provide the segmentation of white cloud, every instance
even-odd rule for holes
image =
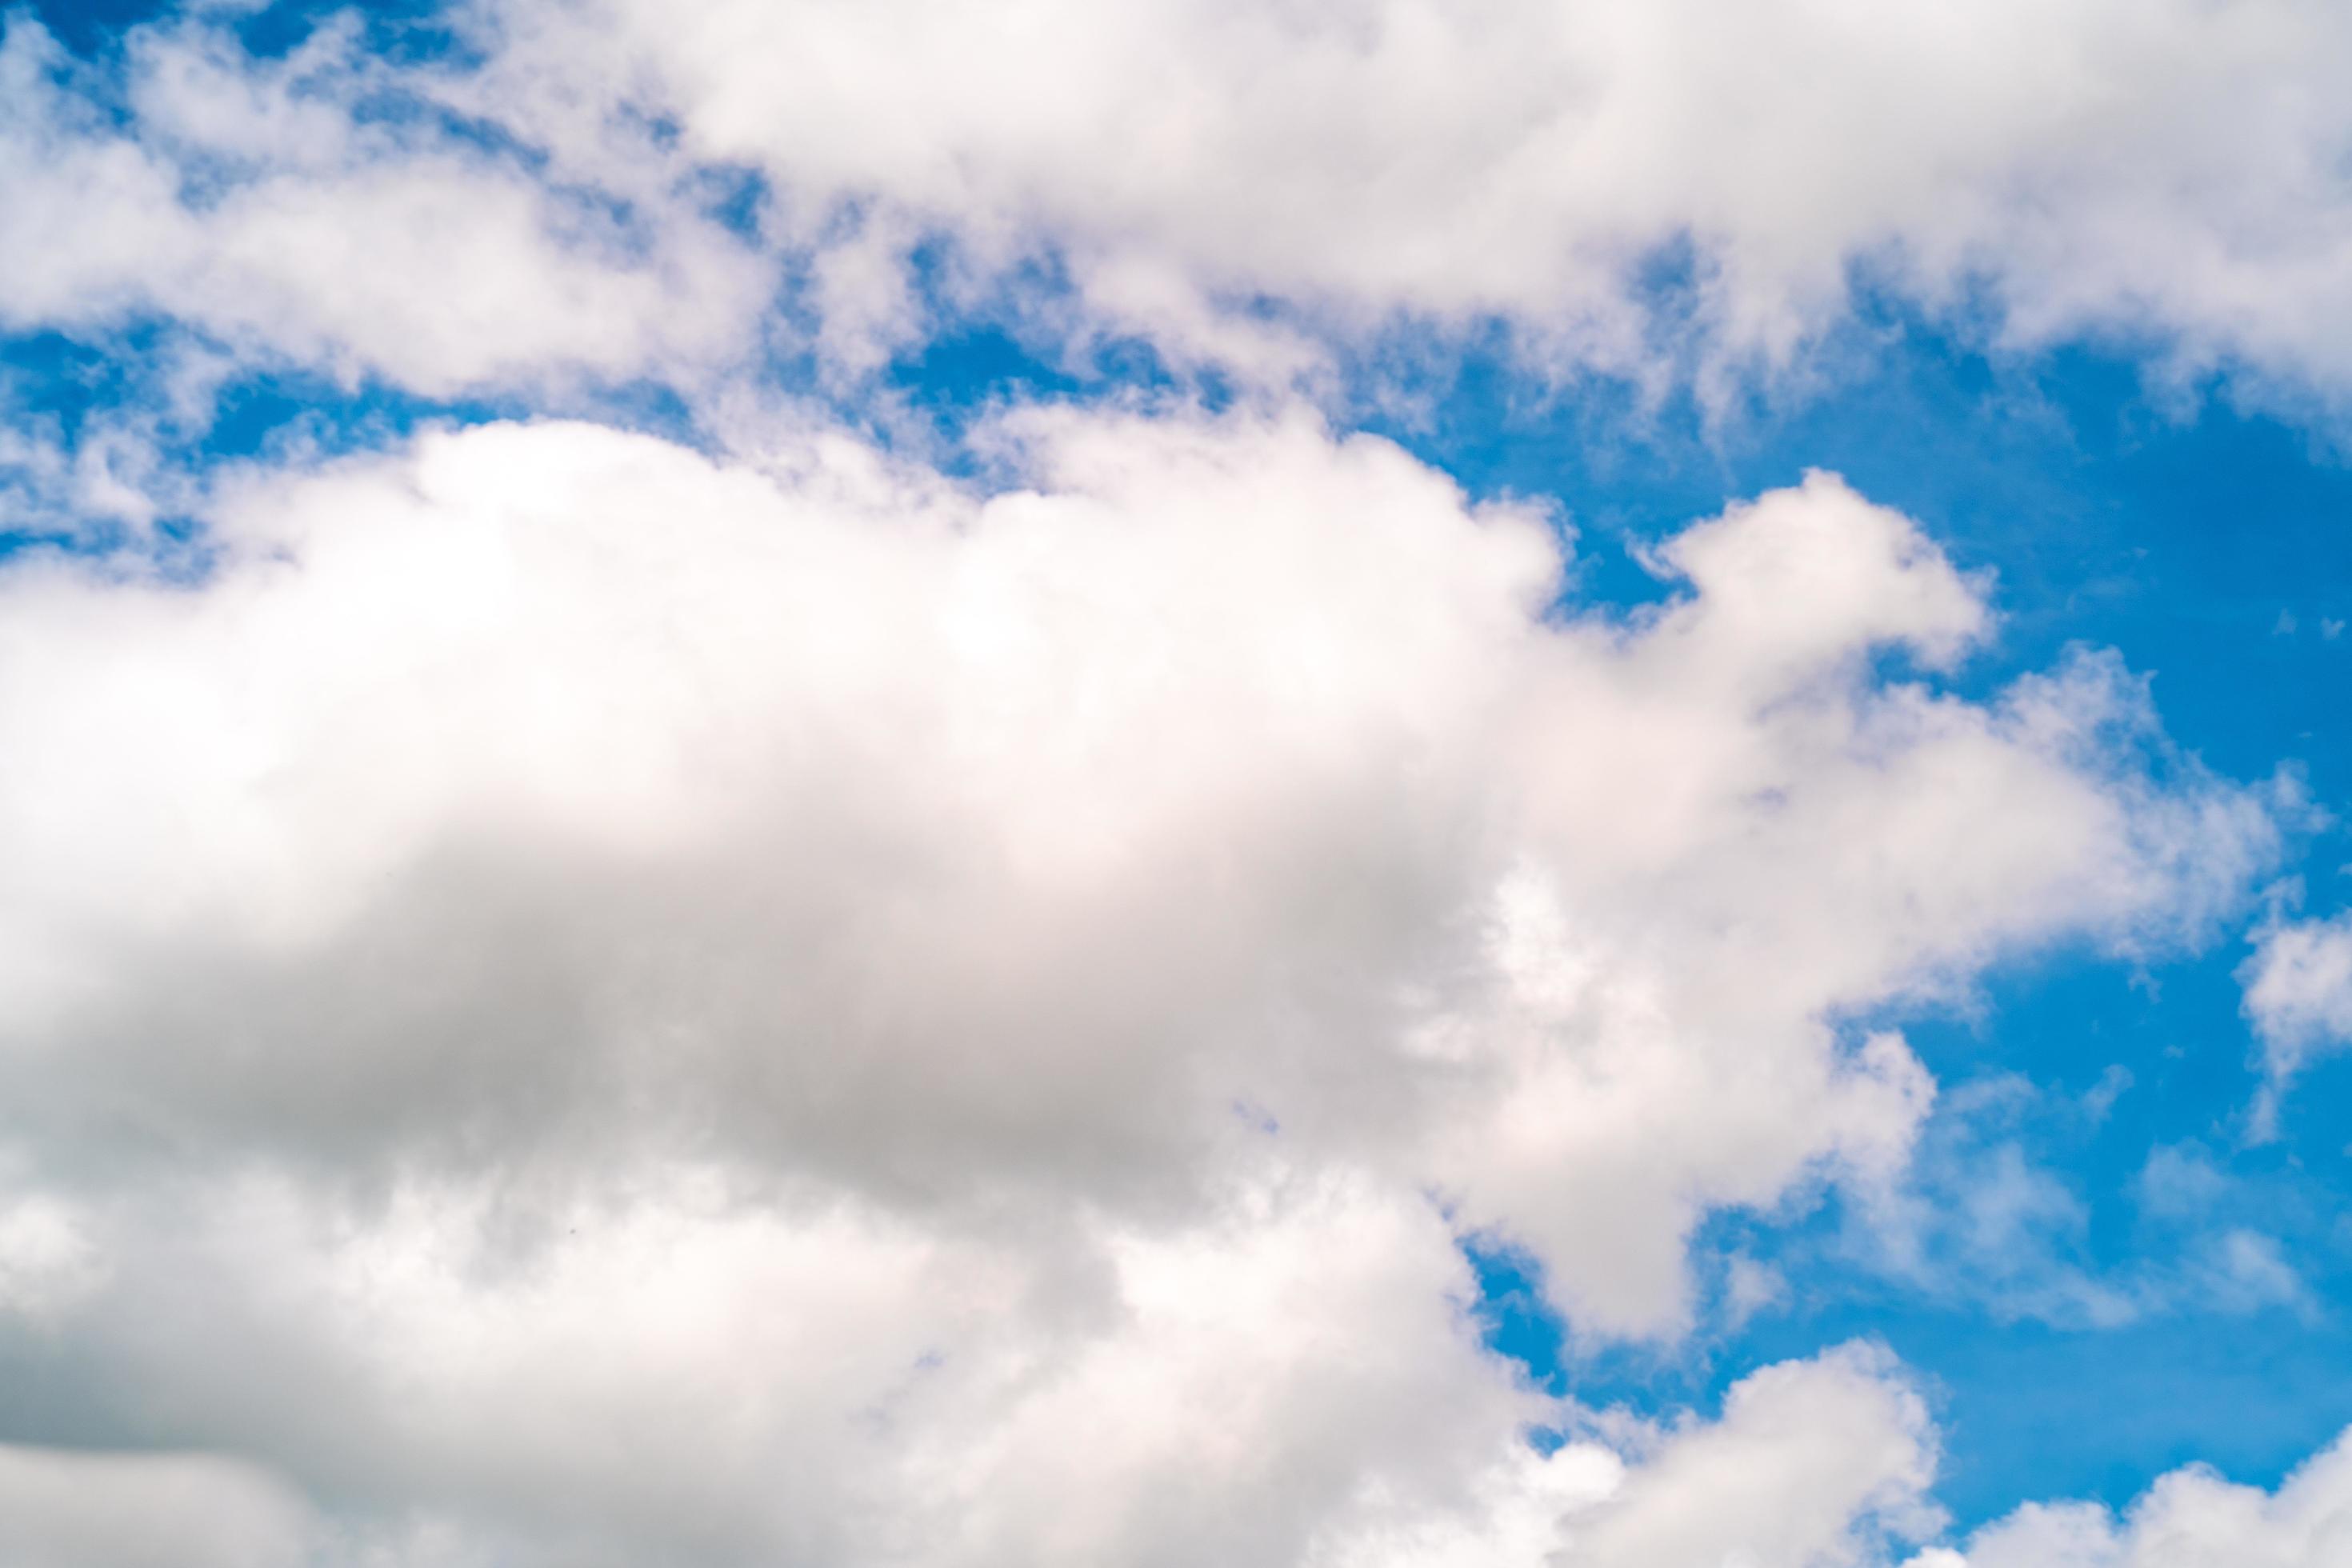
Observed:
[[[1781,360],[1843,315],[1858,265],[1934,306],[1980,284],[2007,341],[2028,346],[2098,331],[2152,335],[2179,366],[2235,361],[2264,377],[2337,395],[2352,372],[2352,296],[2337,261],[2352,233],[2352,117],[2333,88],[2352,58],[2352,28],[2326,8],[2073,0],[2065,5],[1739,7],[1636,0],[1562,7],[1532,0],[1268,7],[1160,0],[1112,9],[1050,0],[1009,13],[916,0],[847,8],[748,3],[676,8],[630,0],[565,9],[515,0],[491,7],[499,54],[475,102],[498,102],[551,143],[577,140],[585,101],[647,100],[672,115],[700,156],[756,163],[775,180],[779,232],[818,239],[845,203],[957,239],[982,277],[1042,250],[1060,258],[1106,317],[1186,347],[1212,321],[1240,329],[1249,318],[1214,303],[1274,297],[1347,332],[1398,315],[1444,323],[1497,315],[1525,328],[1536,353],[1652,374],[1659,354],[1711,368]],[[1685,244],[1696,268],[1696,342],[1643,307],[1636,278],[1661,251]]]
[[[2162,1476],[2119,1520],[2095,1503],[2030,1504],[1970,1537],[1961,1568],[2327,1568],[2352,1554],[2352,1436],[2347,1436],[2289,1476],[2273,1493],[2231,1483],[2207,1467],[2191,1467]]]
[[[1880,1561],[1883,1537],[1915,1540],[1936,1530],[1941,1519],[1923,1497],[1936,1468],[1936,1439],[1923,1403],[1896,1376],[1885,1352],[1851,1345],[1811,1362],[1784,1363],[1756,1373],[1729,1391],[1719,1421],[1679,1433],[1631,1473],[1622,1487],[1598,1509],[1570,1520],[1570,1548],[1555,1560],[1563,1568],[1681,1568],[1689,1564],[1738,1563],[1744,1568],[1833,1568]]]
[[[1870,1562],[1874,1542],[1931,1531],[1935,1438],[1919,1401],[1885,1353],[1853,1346],[1760,1370],[1729,1390],[1718,1418],[1537,1452],[1522,1427],[1578,1414],[1523,1388],[1469,1331],[1467,1268],[1438,1215],[1414,1198],[1350,1183],[1275,1179],[1174,1228],[1097,1227],[1056,1246],[937,1229],[768,1192],[750,1205],[700,1173],[549,1214],[541,1235],[519,1246],[478,1195],[410,1190],[362,1227],[334,1224],[282,1184],[213,1193],[127,1251],[133,1269],[72,1331],[121,1381],[94,1402],[134,1440],[169,1443],[191,1425],[268,1460],[203,1467],[240,1483],[228,1497],[336,1563],[887,1563],[918,1564],[1303,1563],[1320,1568],[1422,1568],[1437,1563],[1634,1568],[1717,1559],[1778,1568]],[[26,1464],[133,1475],[179,1460],[31,1456]],[[134,1499],[92,1486],[73,1500],[91,1520]],[[303,1489],[338,1500],[333,1512],[294,1504]]]
[[[313,1524],[309,1509],[283,1483],[252,1466],[208,1456],[95,1454],[0,1445],[0,1557],[26,1568],[293,1568],[304,1563]]]
[[[572,1563],[675,1558],[960,1563],[1247,1562],[1536,1561],[1559,1539],[1604,1566],[1681,1551],[1689,1489],[1731,1489],[1706,1542],[1794,1567],[1919,1524],[1931,1445],[1890,1369],[1858,1352],[1768,1373],[1632,1471],[1588,1441],[1539,1459],[1523,1429],[1582,1417],[1528,1390],[1479,1342],[1458,1232],[1483,1226],[1531,1248],[1580,1333],[1671,1334],[1689,1313],[1684,1237],[1710,1208],[1773,1205],[1820,1180],[1893,1181],[1934,1087],[1899,1039],[1834,1022],[1879,1000],[1948,992],[2010,950],[2075,935],[2132,950],[2192,936],[2274,852],[2261,800],[2162,755],[2139,684],[2092,657],[1976,704],[1887,671],[1954,660],[1990,626],[1982,595],[1906,521],[1822,475],[1687,531],[1660,554],[1689,591],[1629,621],[1564,604],[1559,540],[1540,511],[1481,506],[1383,442],[1333,437],[1310,417],[1025,412],[995,433],[1027,487],[981,496],[822,430],[726,460],[585,425],[497,426],[425,436],[411,451],[221,479],[201,579],[155,575],[133,559],[22,553],[0,575],[1,1132],[34,1196],[73,1216],[72,1288],[0,1324],[0,1342],[71,1370],[76,1428],[128,1447],[233,1453],[316,1500],[351,1551]]]
[[[1787,1276],[1776,1266],[1736,1254],[1727,1264],[1723,1307],[1726,1326],[1734,1333],[1758,1314],[1786,1306],[1790,1294]]]
[[[160,319],[172,345],[139,406],[0,433],[6,497],[36,519],[202,514],[201,562],[22,551],[0,579],[0,1365],[27,1371],[0,1455],[0,1556],[30,1563],[820,1563],[1844,1568],[1932,1534],[1933,1429],[1886,1356],[1853,1346],[1751,1374],[1715,1419],[1641,1426],[1537,1392],[1481,1342],[1465,1233],[1525,1247],[1578,1335],[1671,1337],[1693,1321],[1688,1237],[1715,1211],[1773,1212],[1839,1182],[1893,1211],[1936,1084],[1873,1007],[1958,994],[2005,954],[2069,939],[2134,955],[2205,936],[2277,853],[2267,804],[2169,751],[2138,679],[2095,652],[1972,701],[1935,681],[1995,632],[1990,586],[1831,475],[1733,507],[1658,547],[1675,598],[1631,616],[1583,605],[1541,508],[1472,504],[1442,475],[1268,397],[1240,413],[1016,411],[982,433],[1014,480],[986,494],[836,432],[739,420],[765,355],[811,345],[844,385],[961,313],[1000,310],[1077,348],[1126,331],[1264,384],[1312,383],[1332,346],[1500,317],[1537,363],[1722,388],[1836,327],[1857,266],[1936,309],[1980,289],[2008,343],[2146,331],[2176,370],[2228,363],[2273,390],[2337,396],[2352,374],[2342,79],[2352,33],[2320,12],[2165,4],[1728,12],[1682,5],[1284,7],[644,5],[467,8],[478,62],[371,59],[351,21],[259,61],[204,16],[132,32],[119,61],[74,61],[22,16],[0,43],[0,325],[102,340]],[[217,385],[256,363],[446,396],[657,378],[735,437],[716,455],[583,424],[495,424],[339,463],[173,474],[155,449],[202,427]],[[1968,1543],[1970,1564],[2160,1564],[2207,1515],[2318,1561],[2341,1461],[2326,1456],[2273,1500],[2175,1476],[2121,1524],[2081,1507],[2026,1511]],[[2327,1011],[2331,925],[2269,932],[2247,981],[2276,1077],[2348,1030]],[[2079,1222],[2071,1195],[2017,1157],[1968,1193],[1965,1245],[2005,1259]],[[2217,1229],[2197,1288],[2241,1310],[2305,1299],[2277,1241]],[[1638,279],[1682,247],[1696,298],[1660,309]],[[1727,1312],[1769,1306],[1785,1285],[1742,1259]],[[746,167],[768,184],[724,224],[717,199]]]
[[[2164,1219],[2194,1221],[2204,1218],[2232,1192],[2232,1182],[2205,1151],[2192,1144],[2161,1145],[2151,1151],[2136,1183],[2139,1204],[2146,1213]]]
[[[1396,1163],[1457,1193],[1466,1218],[1528,1239],[1594,1324],[1654,1329],[1681,1311],[1681,1236],[1708,1205],[1769,1203],[1822,1160],[1876,1173],[1898,1163],[1931,1088],[1896,1037],[1841,1040],[1830,1013],[1959,980],[2004,948],[2085,929],[2120,941],[2234,887],[2270,847],[2261,806],[2210,782],[2161,790],[2097,734],[2138,714],[2137,689],[2097,663],[2025,683],[1989,709],[1868,679],[1860,655],[1897,640],[1940,658],[1982,625],[1979,601],[1906,524],[1823,478],[1689,532],[1667,552],[1699,591],[1638,626],[1539,618],[1558,563],[1533,518],[1466,510],[1447,484],[1377,442],[1333,443],[1306,423],[1202,425],[1046,416],[1024,436],[1047,489],[974,502],[918,477],[770,479],[583,426],[483,429],[228,502],[218,578],[194,592],[51,560],[13,573],[0,650],[0,721],[24,759],[0,791],[14,971],[0,1018],[26,1091],[94,1108],[152,1082],[131,1114],[157,1136],[384,1157],[594,1147],[616,1133],[706,1137],[880,1191],[936,1197],[996,1183],[1182,1184],[1246,1101],[1301,1145]]]
[[[1530,363],[1556,371],[1594,366],[1655,388],[1694,375],[1709,396],[1790,363],[1850,315],[1856,274],[1999,343],[2026,350],[2096,336],[2144,345],[2168,375],[2231,368],[2256,395],[2340,403],[2352,378],[2352,292],[2339,258],[2352,239],[2352,114],[2334,88],[2352,61],[2352,27],[2329,7],[2141,4],[1717,6],[1699,0],[1254,6],[1176,0],[1105,7],[1053,0],[1005,11],[915,0],[861,5],[502,0],[453,12],[467,48],[409,65],[367,58],[341,23],[283,62],[248,59],[217,22],[188,19],[133,33],[126,67],[67,69],[37,26],[12,25],[0,144],[0,321],[89,331],[160,311],[249,353],[381,376],[434,395],[576,374],[702,382],[757,363],[772,333],[852,373],[976,310],[1004,312],[1076,349],[1125,331],[1258,383],[1298,383],[1390,327],[1510,322]],[[749,246],[707,213],[746,169],[764,177]],[[798,326],[761,319],[772,286],[789,274],[807,282]],[[1687,258],[1691,287],[1664,304],[1645,281]]]
[[[465,1183],[406,1186],[383,1207],[352,1215],[278,1182],[216,1184],[166,1214],[124,1210],[111,1237],[121,1264],[106,1294],[56,1331],[105,1372],[84,1393],[84,1418],[111,1425],[118,1442],[230,1442],[342,1507],[335,1528],[352,1544],[443,1534],[504,1563],[768,1562],[991,1564],[1301,1561],[1312,1546],[1473,1514],[1503,1479],[1559,1509],[1614,1479],[1607,1455],[1582,1448],[1535,1465],[1518,1432],[1546,1412],[1477,1342],[1463,1309],[1472,1281],[1442,1219],[1423,1202],[1345,1181],[1259,1181],[1192,1218],[1150,1226],[1068,1219],[1047,1234],[893,1217],[832,1190],[752,1185],[715,1172],[638,1170],[626,1179],[537,1204]]]
[[[2271,1089],[2262,1108],[2265,1115],[2287,1080],[2313,1058],[2352,1046],[2352,912],[2330,919],[2279,921],[2257,934],[2254,952],[2237,973],[2243,990],[2243,1009],[2262,1043]]]
[[[2204,1287],[2222,1310],[2251,1312],[2271,1305],[2315,1310],[2310,1292],[2275,1238],[2245,1227],[2229,1229],[2214,1238],[2205,1268]]]
[[[85,1294],[97,1284],[103,1270],[89,1241],[82,1220],[70,1206],[37,1194],[0,1205],[0,1311],[37,1321]]]

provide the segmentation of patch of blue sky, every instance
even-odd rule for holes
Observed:
[[[1013,406],[1045,402],[1087,404],[1165,398],[1215,411],[1231,404],[1234,389],[1221,372],[1177,368],[1149,339],[1128,333],[1072,333],[1080,298],[1060,258],[1040,253],[997,275],[978,279],[951,237],[935,236],[912,247],[906,278],[913,313],[930,328],[887,362],[880,377],[896,407],[908,412],[934,449],[927,454],[947,472],[985,483],[987,465],[964,442],[975,424]],[[811,357],[780,368],[784,382],[814,392],[852,425],[871,425],[866,388],[833,383]],[[806,330],[813,335],[817,324],[802,279],[795,289]],[[887,444],[895,435],[887,424],[873,427]]]
[[[30,15],[74,53],[86,55],[100,52],[117,42],[131,28],[180,14],[183,8],[165,0],[21,0],[20,10]]]
[[[152,421],[165,458],[196,470],[220,461],[307,453],[331,457],[388,447],[431,425],[465,425],[546,416],[588,417],[699,447],[708,437],[679,388],[659,378],[553,378],[539,388],[489,384],[476,392],[443,397],[424,396],[371,376],[341,374],[215,343],[166,318],[144,316],[100,327],[0,333],[0,405],[16,421],[53,433],[69,450],[88,431],[132,416]],[[198,379],[201,395],[175,406],[171,383],[184,374]]]
[[[549,416],[585,418],[708,450],[712,443],[692,408],[674,386],[655,379],[573,384],[559,399],[509,392],[437,399],[417,396],[373,380],[352,384],[304,371],[248,372],[226,384],[218,395],[218,415],[194,447],[190,459],[200,464],[254,458],[328,458],[383,449],[406,440],[422,429]]]
[[[763,174],[745,165],[716,163],[699,166],[690,177],[688,191],[701,214],[743,241],[756,243],[761,238],[763,214],[772,200],[772,189]],[[648,137],[657,144],[676,139],[675,124],[655,116],[646,121]]]
[[[409,437],[425,426],[481,423],[524,414],[527,406],[518,400],[430,400],[412,397],[371,383],[353,388],[313,374],[289,372],[248,374],[227,384],[218,395],[217,416],[198,444],[195,456],[201,461],[265,458],[297,448],[328,457],[378,449]]]
[[[131,484],[173,479],[197,485],[218,465],[244,460],[319,459],[384,448],[428,425],[477,423],[530,412],[520,398],[423,399],[371,381],[350,382],[298,367],[242,363],[224,355],[215,364],[232,366],[213,383],[205,356],[222,352],[171,321],[149,317],[89,332],[44,331],[0,336],[0,407],[23,447],[24,462],[0,465],[0,498],[10,514],[0,518],[0,555],[35,544],[100,551],[134,542],[124,526],[67,521],[56,488],[68,483],[84,456],[117,457],[126,437],[136,467],[125,479]],[[184,486],[160,482],[168,500],[164,511],[140,532],[139,547],[166,563],[201,553],[201,525],[169,508],[168,494]],[[676,396],[665,389],[620,388],[605,401],[652,426]],[[175,395],[173,381],[192,374],[202,384],[184,400]],[[45,460],[58,471],[37,472]]]
[[[248,52],[262,58],[282,56],[301,46],[322,23],[345,18],[361,28],[368,53],[394,63],[461,62],[477,58],[464,28],[453,20],[457,8],[442,0],[367,0],[366,5],[353,5],[350,0],[271,0],[257,6],[236,23],[239,40]]]
[[[283,58],[310,38],[321,24],[333,20],[359,27],[368,52],[389,61],[410,62],[468,58],[466,34],[451,21],[454,8],[444,0],[369,0],[362,5],[345,0],[266,0],[242,8],[209,8],[206,15],[215,21],[226,20],[246,50],[258,58]],[[135,27],[187,16],[194,8],[171,0],[19,0],[19,5],[76,54],[102,54]]]

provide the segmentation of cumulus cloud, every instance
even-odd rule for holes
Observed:
[[[2095,1503],[2031,1504],[1970,1537],[1964,1555],[1931,1553],[1916,1561],[1923,1568],[2321,1568],[2352,1553],[2352,1435],[2347,1435],[2288,1476],[2273,1493],[2230,1482],[2207,1467],[2193,1466],[2163,1476],[2118,1519]]]
[[[852,458],[784,480],[590,426],[499,427],[430,437],[417,454],[250,488],[219,519],[224,560],[198,589],[52,556],[10,574],[0,721],[20,748],[0,804],[13,858],[7,1073],[32,1097],[180,1147],[250,1142],[341,1160],[572,1150],[646,1125],[926,1202],[997,1182],[1178,1183],[1255,1107],[1297,1145],[1411,1159],[1457,1194],[1466,1215],[1538,1244],[1563,1289],[1602,1321],[1641,1327],[1676,1311],[1681,1234],[1708,1204],[1767,1204],[1819,1159],[1880,1171],[1900,1159],[1930,1087],[1896,1037],[1843,1037],[1831,1013],[1954,983],[2004,949],[2080,930],[2127,942],[2236,887],[2270,850],[2260,802],[2207,779],[2160,784],[2104,731],[2145,722],[2138,689],[2110,665],[2083,661],[1982,707],[1870,676],[1864,655],[1891,643],[1944,658],[1982,627],[1980,601],[1907,523],[1822,477],[1687,532],[1665,554],[1696,591],[1637,624],[1548,612],[1560,563],[1539,518],[1477,509],[1392,448],[1288,422],[1207,424],[1047,416],[1024,433],[1044,487],[979,500]]]
[[[1558,1561],[1591,1568],[1672,1568],[1693,1563],[1738,1563],[1759,1568],[1833,1568],[1878,1560],[1885,1538],[1917,1540],[1941,1521],[1922,1498],[1935,1468],[1936,1442],[1924,1405],[1895,1373],[1887,1356],[1866,1347],[1848,1346],[1807,1363],[1785,1363],[1759,1372],[1730,1390],[1719,1419],[1678,1434],[1643,1463],[1601,1505],[1570,1521],[1571,1546]]]
[[[402,1560],[1018,1563],[1565,1561],[1641,1568],[1706,1550],[1776,1564],[1853,1562],[1927,1528],[1932,1434],[1893,1367],[1860,1350],[1757,1374],[1713,1423],[1632,1442],[1526,1384],[1480,1341],[1465,1233],[1526,1247],[1580,1334],[1670,1336],[1692,1312],[1685,1239],[1707,1212],[1895,1178],[1935,1088],[1898,1036],[1842,1022],[1880,1002],[1948,994],[2008,952],[2072,937],[2138,952],[2196,937],[2275,852],[2263,799],[2168,754],[2137,680],[2090,654],[1977,702],[1934,681],[1992,628],[1985,595],[1909,522],[1822,474],[1691,527],[1657,554],[1678,593],[1631,616],[1580,603],[1557,516],[1466,498],[1395,447],[1287,415],[1024,411],[991,434],[1012,480],[979,490],[824,429],[786,429],[726,458],[583,424],[509,424],[427,434],[404,451],[221,478],[196,574],[115,556],[24,551],[0,573],[1,1131],[9,1200],[0,1363],[30,1370],[23,1420],[123,1450],[219,1454],[310,1500],[337,1552]],[[1590,1433],[1545,1457],[1524,1436],[1542,1425]],[[1694,1522],[1692,1494],[1740,1499]]]

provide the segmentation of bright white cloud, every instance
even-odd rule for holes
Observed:
[[[2333,88],[2352,60],[2352,28],[2329,7],[2137,3],[1719,5],[1703,0],[1255,5],[1168,0],[1109,8],[1049,0],[1005,12],[917,0],[854,7],[746,3],[677,8],[626,0],[561,6],[510,0],[488,7],[499,53],[481,93],[557,144],[581,139],[581,103],[646,98],[672,115],[700,155],[752,163],[774,177],[779,231],[824,247],[841,236],[876,276],[875,232],[952,236],[982,278],[1039,251],[1059,258],[1105,321],[1228,359],[1249,321],[1218,302],[1272,296],[1344,332],[1400,316],[1444,323],[1496,315],[1521,326],[1537,355],[1650,374],[1780,362],[1842,316],[1857,267],[1936,307],[1980,287],[2010,342],[2029,345],[2102,332],[2152,336],[2177,367],[2231,363],[2291,385],[2340,395],[2352,373],[2352,295],[2340,260],[2352,238],[2352,115]],[[1645,309],[1636,278],[1663,252],[1686,246],[1696,274],[1696,339]],[[1299,345],[1263,331],[1250,340],[1264,369],[1293,363]]]
[[[38,1306],[0,1327],[79,1368],[78,1420],[120,1446],[232,1453],[314,1500],[348,1552],[572,1563],[671,1558],[977,1563],[1232,1563],[1589,1562],[1643,1568],[1698,1545],[1771,1565],[1863,1561],[1868,1542],[1923,1529],[1932,1440],[1892,1369],[1859,1352],[1758,1374],[1713,1427],[1538,1458],[1523,1430],[1583,1417],[1528,1390],[1479,1342],[1459,1232],[1479,1227],[1531,1249],[1580,1333],[1671,1334],[1690,1310],[1684,1238],[1711,1208],[1770,1207],[1818,1181],[1891,1182],[1934,1089],[1898,1037],[1839,1026],[1855,1008],[1959,986],[2000,953],[2073,934],[2130,949],[2176,941],[2234,902],[2275,847],[2263,802],[2163,753],[2138,683],[2094,657],[1971,703],[1889,669],[1948,664],[1989,632],[1984,595],[1906,521],[1822,475],[1689,529],[1660,553],[1686,591],[1630,619],[1565,605],[1559,533],[1539,510],[1478,505],[1386,443],[1331,436],[1312,417],[1025,412],[992,437],[1024,483],[983,496],[820,430],[723,459],[586,425],[488,426],[310,470],[254,469],[215,485],[214,562],[193,582],[117,558],[22,553],[0,578],[1,1129]],[[1687,1530],[1694,1489],[1743,1500]]]
[[[2352,1555],[2352,1435],[2346,1436],[2286,1478],[2274,1493],[2231,1483],[2206,1467],[2190,1467],[2163,1476],[2119,1519],[2095,1503],[2032,1504],[1975,1534],[1950,1568],[2326,1568]]]

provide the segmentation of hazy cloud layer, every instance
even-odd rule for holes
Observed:
[[[2281,921],[2257,933],[2254,952],[2239,972],[2244,989],[2244,1010],[2260,1039],[2273,1097],[2309,1058],[2352,1046],[2352,914],[2327,920]]]

